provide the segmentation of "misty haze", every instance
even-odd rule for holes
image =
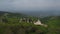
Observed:
[[[0,34],[60,34],[60,0],[0,0]]]

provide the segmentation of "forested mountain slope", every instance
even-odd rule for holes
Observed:
[[[23,15],[25,14],[16,13],[6,12],[0,11],[0,34],[60,34],[60,16],[49,16],[41,18],[39,16],[39,18],[31,16]],[[37,26],[32,23],[23,22],[19,22],[20,18],[23,18],[30,19],[31,22],[32,20],[35,21],[38,19],[40,19],[43,24],[47,24],[48,26],[49,27]],[[23,19],[23,21],[24,21],[24,20]]]

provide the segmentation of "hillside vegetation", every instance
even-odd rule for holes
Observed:
[[[22,14],[16,13],[4,12],[0,11],[0,34],[60,34],[60,16],[52,16],[41,18],[40,18],[29,16]],[[48,26],[49,27],[38,26],[33,24],[33,22],[38,20],[39,18],[43,24],[47,24]],[[24,21],[24,19],[21,23],[20,21],[21,17],[23,20],[23,18],[27,19]],[[30,22],[28,24],[26,21],[28,18]],[[32,22],[32,23],[31,24],[31,22]]]

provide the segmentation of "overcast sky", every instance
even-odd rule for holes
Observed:
[[[9,11],[16,11],[14,10],[18,11],[25,10],[23,11],[32,10],[60,10],[60,0],[0,0],[0,10]]]

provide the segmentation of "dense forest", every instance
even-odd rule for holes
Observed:
[[[20,13],[16,13],[6,12],[0,11],[0,34],[60,34],[60,16],[49,16],[41,18],[40,17],[28,16]],[[46,27],[38,25],[34,25],[33,22],[38,20],[39,19],[43,24],[47,24],[49,26],[47,27]],[[25,18],[27,20],[24,20],[21,22],[20,23],[20,19],[24,19]],[[27,21],[29,18],[29,23],[27,23]],[[32,23],[31,24],[31,22],[32,22]]]

